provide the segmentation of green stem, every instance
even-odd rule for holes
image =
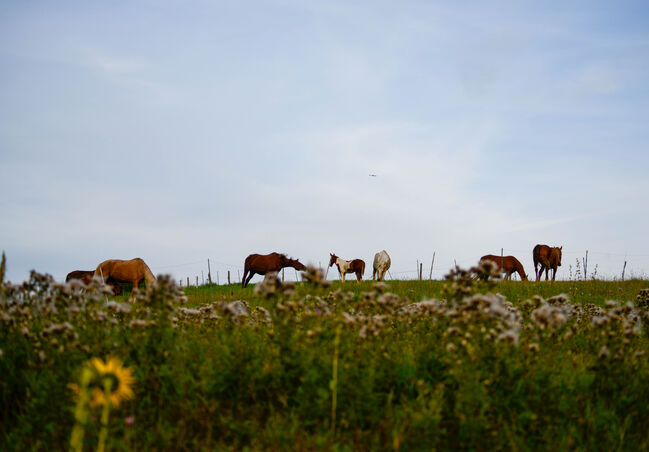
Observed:
[[[99,435],[98,443],[97,452],[104,452],[105,444],[107,438],[108,432],[108,423],[110,408],[110,401],[109,397],[111,392],[111,383],[112,383],[110,378],[105,378],[104,381],[105,401],[103,406],[101,420],[101,429]]]
[[[341,327],[342,326],[338,325],[334,342],[334,352],[332,368],[332,379],[330,383],[330,388],[332,392],[331,422],[331,426],[332,434],[335,438],[336,419],[337,401],[338,371],[338,360],[340,339]]]
[[[75,416],[75,424],[72,431],[70,442],[70,450],[74,452],[82,452],[83,448],[83,440],[85,432],[85,427],[88,416],[88,405],[90,398],[90,391],[88,390],[88,386],[92,378],[93,374],[92,370],[86,367],[82,370],[80,390],[79,398],[76,405],[74,414]]]

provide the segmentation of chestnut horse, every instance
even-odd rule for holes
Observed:
[[[557,267],[561,265],[562,251],[562,247],[550,247],[546,245],[537,244],[533,250],[533,259],[536,277],[536,281],[539,281],[545,269],[546,281],[548,280],[548,270],[552,269],[552,281],[554,281],[556,275]],[[540,270],[536,269],[540,263]]]
[[[107,260],[99,264],[93,275],[103,278],[102,280],[108,282],[113,281],[119,283],[133,283],[133,290],[138,289],[139,282],[146,281],[147,286],[157,280],[146,263],[141,258],[135,258],[130,260]]]
[[[373,274],[372,278],[373,280],[377,277],[379,281],[383,281],[385,277],[385,274],[390,267],[391,263],[391,260],[388,254],[384,249],[380,252],[375,254],[373,265]]]
[[[500,271],[505,273],[504,280],[510,280],[512,273],[517,272],[522,280],[528,280],[527,275],[526,275],[522,264],[513,256],[506,256],[488,255],[480,257],[480,261],[488,260],[495,263]]]
[[[94,275],[94,271],[88,271],[76,270],[69,273],[68,274],[65,281],[68,282],[73,279],[81,280],[84,284],[89,285],[92,280]],[[122,287],[112,279],[109,279],[105,281],[112,289],[114,295],[121,295],[122,291]]]
[[[284,254],[274,252],[267,255],[253,254],[249,255],[245,260],[244,265],[244,272],[242,280],[242,287],[245,288],[252,278],[254,274],[264,275],[268,272],[277,272],[283,268],[287,267],[291,267],[299,271],[305,270],[307,268],[298,260],[289,258]]]
[[[345,274],[350,273],[355,273],[358,282],[360,282],[364,273],[365,267],[365,262],[360,259],[355,259],[351,261],[347,261],[340,258],[334,254],[330,254],[330,258],[329,267],[333,266],[335,263],[337,267],[343,284],[345,281]]]

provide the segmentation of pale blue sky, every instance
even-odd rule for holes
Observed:
[[[309,263],[325,263],[331,251],[345,258],[364,258],[370,267],[374,253],[385,248],[393,258],[393,277],[413,277],[417,259],[427,266],[436,251],[434,278],[441,278],[455,262],[469,267],[483,254],[514,254],[532,274],[531,251],[536,242],[564,246],[564,263],[558,277],[569,278],[568,268],[589,249],[589,269],[597,263],[599,276],[618,277],[626,257],[628,274],[649,275],[648,203],[649,183],[649,9],[645,2],[487,2],[273,1],[149,1],[117,2],[0,2],[0,208],[0,244],[7,254],[9,280],[23,281],[32,267],[61,279],[72,269],[92,269],[103,259],[143,257],[155,273],[172,272],[177,279],[207,273],[206,260],[211,258],[213,274],[240,270],[248,253],[282,251]]]

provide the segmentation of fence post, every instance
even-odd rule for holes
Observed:
[[[228,285],[232,284],[231,283],[230,276],[230,272],[229,269],[227,275]]]
[[[189,277],[187,277],[187,286],[189,289],[190,286]]]
[[[625,259],[622,273],[622,281],[624,281],[625,270],[627,263],[627,262]]]
[[[500,271],[503,272],[504,256],[504,250],[505,249],[501,248],[501,256]]]
[[[210,285],[212,284],[211,273],[210,262],[208,257],[207,263],[208,261],[208,281]]]
[[[429,280],[432,280],[432,275],[434,263],[435,257],[435,253],[434,251],[431,263],[430,274],[429,276]]]
[[[587,280],[587,264],[588,254],[588,250],[586,250],[585,257],[583,260],[584,274],[584,280]]]
[[[420,282],[422,280],[423,272],[423,263],[420,263],[419,272],[419,278]]]

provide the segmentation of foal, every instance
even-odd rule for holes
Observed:
[[[365,267],[365,262],[360,259],[355,259],[351,261],[347,261],[340,258],[334,254],[330,254],[330,258],[329,267],[333,266],[335,263],[337,267],[343,284],[345,281],[345,274],[351,273],[355,274],[358,282],[360,282],[364,273]]]

